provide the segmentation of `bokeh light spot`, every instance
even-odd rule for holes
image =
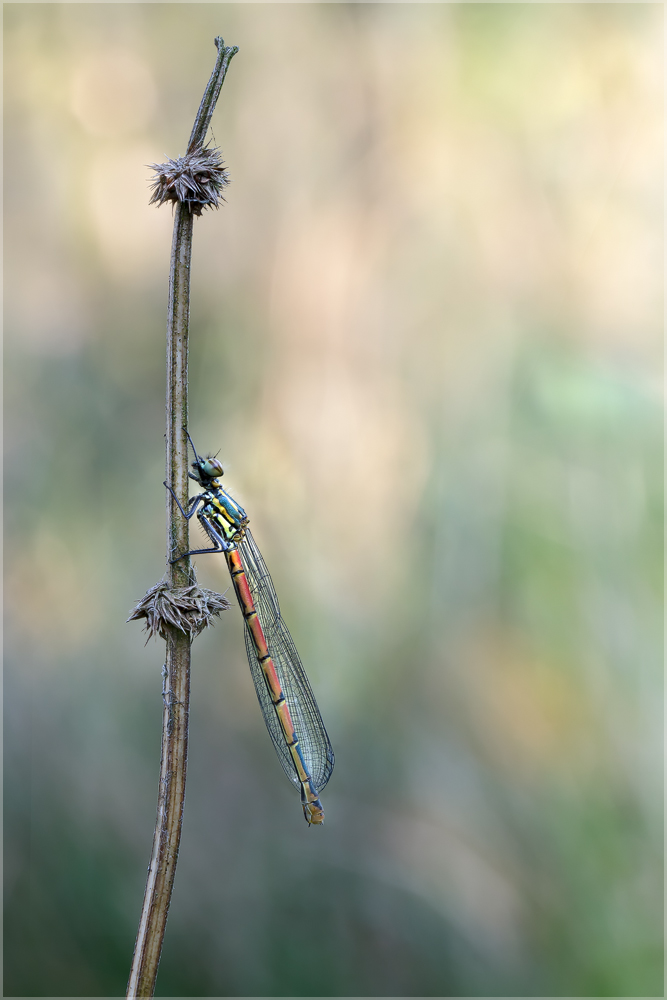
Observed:
[[[70,104],[71,111],[86,131],[95,136],[104,137],[114,137],[140,130],[150,121],[156,106],[156,89],[151,74],[146,66],[135,54],[123,49],[111,49],[86,58],[80,62],[72,77]]]

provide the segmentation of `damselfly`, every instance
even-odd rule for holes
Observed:
[[[245,623],[245,643],[248,660],[262,714],[282,766],[290,780],[300,791],[304,815],[309,824],[321,825],[325,815],[318,795],[329,781],[334,765],[334,754],[311,687],[290,634],[282,618],[277,596],[268,571],[249,529],[247,514],[222,486],[218,479],[223,475],[222,464],[214,457],[200,458],[188,433],[195,457],[189,476],[203,488],[203,492],[190,499],[186,511],[168,486],[182,513],[188,520],[195,514],[212,543],[211,547],[188,552],[171,561],[176,562],[190,555],[209,553],[224,553]]]

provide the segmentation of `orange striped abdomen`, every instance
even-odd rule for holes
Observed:
[[[301,786],[301,799],[305,817],[309,824],[319,825],[323,822],[324,816],[323,810],[302,753],[292,719],[273,660],[269,652],[265,636],[258,616],[239,552],[235,549],[228,549],[225,554],[233,584],[246,625],[251,636],[257,659],[266,682],[273,706],[296,770]]]

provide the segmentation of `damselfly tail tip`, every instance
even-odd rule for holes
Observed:
[[[303,801],[302,804],[304,816],[309,826],[316,825],[323,825],[324,821],[324,811],[319,800]]]

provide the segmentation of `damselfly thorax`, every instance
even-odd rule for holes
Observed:
[[[200,521],[204,518],[214,522],[226,540],[231,544],[235,544],[243,540],[248,522],[248,517],[243,509],[226,491],[216,478],[202,495],[202,505],[198,513]]]

